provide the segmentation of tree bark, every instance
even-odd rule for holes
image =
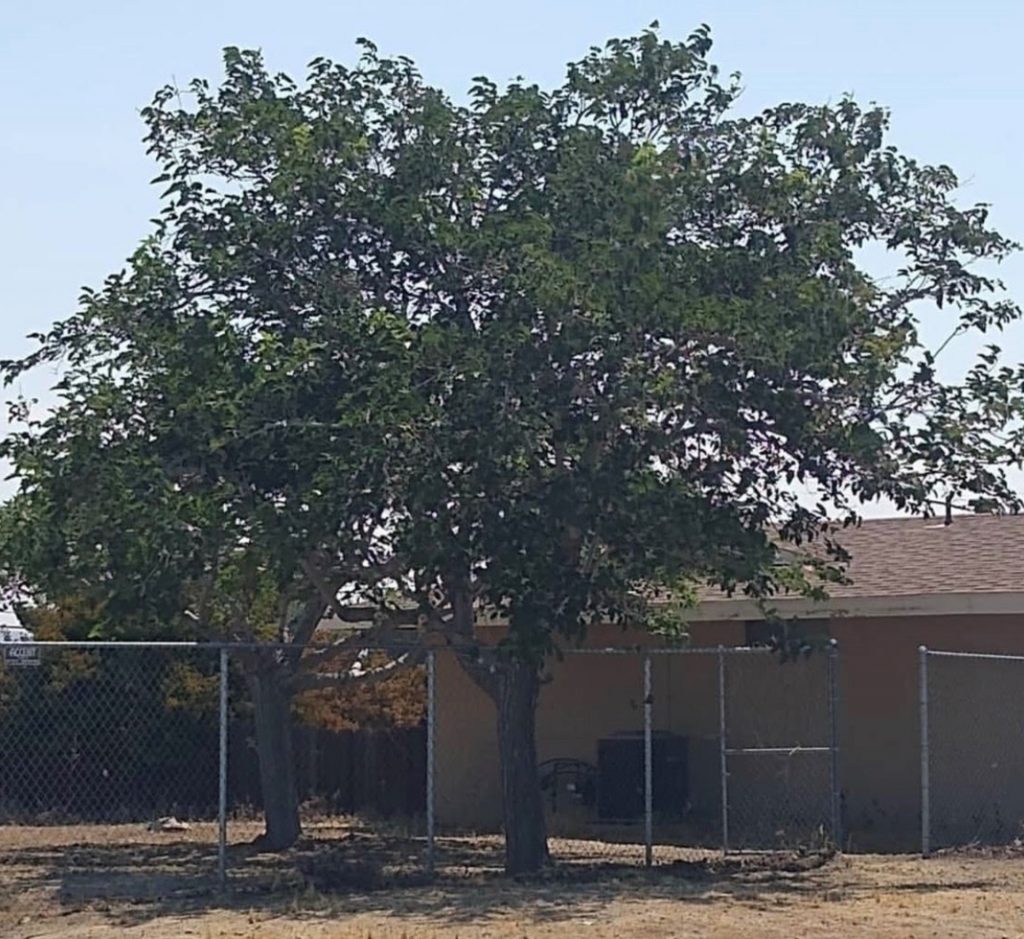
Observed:
[[[282,664],[275,661],[271,663],[260,663],[260,667],[251,675],[250,684],[255,707],[255,730],[265,822],[265,833],[260,843],[269,850],[283,850],[293,846],[301,833],[292,736],[291,701]]]
[[[535,726],[540,684],[538,672],[533,665],[511,661],[499,668],[495,684],[505,846],[505,871],[511,875],[538,872],[549,860],[545,815],[537,765]]]
[[[496,704],[505,846],[505,872],[511,875],[538,872],[550,859],[547,841],[546,821],[537,763],[536,738],[536,713],[541,683],[538,663],[498,655],[496,649],[482,650],[472,641],[475,634],[473,600],[465,573],[450,586],[454,633],[465,643],[458,659],[466,674]]]

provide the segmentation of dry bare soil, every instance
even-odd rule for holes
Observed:
[[[0,935],[12,939],[113,939],[122,935],[134,939],[245,939],[258,936],[267,939],[432,939],[451,936],[466,939],[585,939],[686,937],[796,939],[837,936],[907,939],[911,937],[1024,937],[1024,858],[989,852],[931,858],[847,856],[818,867],[733,863],[724,867],[690,863],[668,864],[651,872],[626,867],[578,876],[555,875],[544,881],[517,883],[463,864],[483,859],[487,844],[447,845],[441,853],[442,877],[434,884],[417,886],[415,877],[381,880],[377,861],[367,873],[341,850],[367,855],[367,846],[351,833],[325,845],[321,842],[283,863],[235,845],[232,849],[233,891],[221,898],[210,885],[210,832],[194,831],[167,841],[154,836],[128,838],[125,830],[45,829],[0,829]],[[342,866],[337,884],[324,874],[332,858]],[[414,861],[417,847],[411,838],[401,849]]]

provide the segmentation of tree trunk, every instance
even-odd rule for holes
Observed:
[[[295,771],[290,707],[291,702],[280,663],[262,663],[251,677],[250,683],[255,707],[255,728],[265,822],[265,833],[261,840],[262,845],[271,850],[282,850],[294,845],[301,832]]]
[[[544,810],[537,765],[535,730],[537,705],[540,687],[539,674],[534,666],[513,661],[502,664],[495,683],[503,815],[505,835],[505,869],[508,874],[535,873],[549,861]]]

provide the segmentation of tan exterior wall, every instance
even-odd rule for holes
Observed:
[[[641,653],[629,655],[568,655],[560,662],[551,662],[538,706],[537,723],[538,759],[574,758],[596,763],[598,739],[611,733],[642,728],[643,673]],[[491,830],[500,824],[500,799],[495,708],[489,699],[470,681],[451,654],[438,655],[436,735],[437,771],[436,805],[439,823],[461,828]],[[717,674],[711,660],[656,656],[652,670],[653,686],[666,692],[655,694],[654,721],[655,729],[670,729],[706,737],[717,734]],[[691,629],[691,645],[743,644],[743,624],[698,623]],[[592,630],[586,646],[593,648],[656,645],[652,638],[609,627]],[[674,688],[687,688],[686,694],[672,694]]]
[[[919,842],[920,776],[918,709],[918,646],[963,651],[1024,653],[1024,616],[993,615],[872,619],[836,618],[830,629],[840,648],[840,768],[849,847],[863,850],[913,849]],[[538,712],[538,758],[573,757],[596,763],[597,739],[613,732],[642,728],[642,654],[624,655],[572,655],[550,665],[550,679],[542,690]],[[495,829],[501,820],[494,705],[469,681],[451,655],[438,658],[437,761],[437,811],[440,824],[473,829]],[[727,659],[730,745],[821,745],[827,708],[822,662],[777,669],[736,665],[735,657]],[[653,657],[654,729],[678,732],[690,737],[691,799],[695,812],[713,815],[719,808],[717,663],[714,656],[658,656]],[[1024,670],[973,670],[975,711],[952,699],[961,676],[948,671],[937,684],[949,697],[943,707],[941,745],[947,748],[978,737],[972,722],[998,727],[1000,706],[1009,707],[1024,686]],[[747,763],[744,758],[732,762],[731,784],[737,793],[759,793],[768,804],[776,796],[765,763]],[[690,648],[743,644],[745,631],[741,622],[692,623]],[[944,759],[965,761],[957,792],[970,802],[970,786],[992,785],[994,777],[970,771],[989,751],[938,754]],[[610,628],[593,631],[587,644],[592,647],[649,645],[651,639]],[[1024,780],[1024,751],[1019,758],[1004,757],[998,771]],[[1012,728],[1024,736],[1024,716]],[[820,778],[823,764],[807,765]],[[942,797],[952,807],[956,801],[951,792]],[[1019,812],[1024,817],[1023,786]]]
[[[1024,654],[1024,615],[991,615],[985,616],[909,617],[898,619],[834,619],[831,630],[841,649],[840,684],[842,722],[840,727],[841,771],[847,824],[855,846],[865,850],[913,849],[919,844],[920,782],[918,649],[922,644],[936,650]],[[933,801],[933,819],[940,827],[955,801],[975,806],[987,785],[981,764],[991,762],[993,754],[1020,764],[1023,736],[1017,735],[1014,747],[1000,748],[996,736],[1001,722],[1019,706],[1024,685],[1024,668],[1002,669],[970,664],[955,672],[932,660],[932,783],[942,802]],[[949,753],[942,745],[949,741],[971,742],[977,742],[976,752]],[[988,701],[962,681],[974,675],[989,695]],[[1024,805],[1006,809],[1024,813]]]

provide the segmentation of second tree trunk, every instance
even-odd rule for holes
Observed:
[[[537,671],[533,666],[512,661],[504,664],[499,673],[497,685],[497,710],[503,817],[505,834],[506,872],[510,874],[532,873],[540,870],[549,859],[544,810],[537,765],[535,732],[537,703],[541,684]]]
[[[255,730],[266,831],[261,843],[270,850],[282,850],[294,845],[301,832],[292,743],[291,702],[284,675],[278,663],[264,664],[252,677],[250,684],[255,706]]]

